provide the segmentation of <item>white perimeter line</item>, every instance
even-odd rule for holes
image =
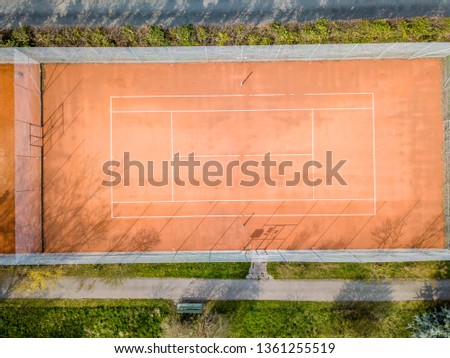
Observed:
[[[170,112],[170,125],[171,135],[170,133],[171,139],[171,161],[174,160],[173,139],[173,114],[174,113]],[[172,171],[171,190],[171,195],[172,203],[174,200],[174,167],[172,164]]]
[[[205,110],[134,110],[114,111],[111,113],[192,113],[213,112],[258,112],[281,111],[309,111],[316,110],[314,111],[327,110],[372,110],[372,107],[361,107],[359,108],[355,107],[353,108],[312,108],[290,109],[261,109],[243,110],[245,109],[239,110]]]
[[[311,132],[312,138],[312,160],[313,164],[314,162],[314,111],[311,111],[312,129],[312,134]],[[314,166],[312,168],[312,176],[313,182],[312,189],[313,199],[315,199],[315,187],[314,183],[315,179],[315,175]]]
[[[268,153],[264,154],[229,154],[201,155],[195,155],[196,158],[208,158],[229,157],[259,157],[264,156]],[[308,153],[302,154],[304,153],[288,154],[274,154],[270,153],[270,156],[273,157],[294,156],[312,156],[312,154]],[[187,158],[190,156],[188,155],[181,155],[178,157],[183,158]]]
[[[236,94],[232,95],[228,94],[220,95],[163,95],[121,96],[110,96],[110,153],[112,161],[112,113],[171,113],[171,150],[173,159],[173,113],[187,113],[210,112],[256,112],[279,111],[308,111],[333,110],[371,110],[373,117],[373,129],[374,129],[374,92],[350,92],[348,93],[309,93],[304,95],[308,96],[345,95],[372,95],[372,107],[348,108],[316,108],[282,109],[268,109],[246,110],[177,110],[173,111],[161,110],[112,111],[112,100],[116,98],[118,99],[123,98],[198,98],[223,97],[255,97],[259,96],[263,97],[276,96],[293,96],[302,95],[293,93],[287,94]],[[208,200],[176,201],[173,200],[173,167],[172,170],[172,201],[151,201],[154,202],[209,202],[213,201],[236,202],[234,201],[244,202],[249,200]],[[113,217],[113,203],[149,203],[149,201],[121,202],[113,202],[113,191],[111,186],[111,217]],[[366,199],[314,199],[317,200],[375,200],[376,192],[375,175],[374,177],[374,198]],[[275,154],[271,156],[313,156],[314,161],[314,153],[310,154]],[[285,199],[284,201],[296,201],[310,200],[312,199]],[[229,155],[219,155],[213,157],[240,156],[240,155],[231,154]],[[276,198],[276,200],[251,200],[249,201],[283,201]],[[375,148],[375,134],[373,130],[373,149]],[[257,156],[265,156],[263,155],[242,155],[248,157]],[[211,155],[198,156],[201,157],[212,157]],[[375,171],[375,158],[374,159],[374,173]],[[314,197],[314,185],[313,187],[313,199]],[[359,216],[366,216],[366,214],[358,215]],[[314,168],[313,170],[313,181],[314,179]],[[314,113],[312,115],[314,122]],[[314,127],[311,132],[314,133]],[[375,150],[373,150],[374,156],[375,156]],[[183,158],[188,156],[179,156]],[[374,205],[376,210],[376,201]],[[188,216],[192,218],[197,216]],[[201,215],[197,217],[205,217]]]
[[[226,97],[263,97],[286,96],[301,96],[305,95],[309,96],[314,95],[369,95],[373,93],[369,92],[347,92],[349,93],[341,92],[337,92],[335,93],[305,93],[307,94],[299,93],[291,93],[257,94],[216,94],[194,95],[131,95],[115,96],[111,96],[112,99],[131,98],[203,98]]]
[[[182,218],[224,218],[247,217],[349,217],[374,216],[374,213],[367,213],[363,214],[274,214],[276,215],[270,214],[222,214],[213,215],[209,214],[201,215],[195,215],[173,216],[116,216],[112,218],[117,219],[154,219],[169,218],[173,219]]]
[[[334,92],[336,93],[330,92],[332,93],[307,93],[303,95],[308,96],[325,96],[342,95],[373,95],[373,92]]]
[[[113,99],[130,98],[212,98],[219,97],[217,98],[224,97],[258,97],[289,96],[301,96],[305,94],[291,93],[285,94],[224,94],[202,95],[140,95],[118,96],[112,96]]]
[[[372,94],[372,121],[373,141],[373,184],[374,188],[373,192],[374,196],[373,201],[374,199],[374,208],[373,212],[375,216],[376,214],[376,155],[375,148],[376,150],[375,137],[375,111],[374,98],[374,94]]]
[[[293,201],[291,202],[300,201],[373,201],[373,198],[356,198],[334,199],[330,198],[318,199],[304,198],[306,199],[240,199],[232,200],[234,199],[224,200],[205,199],[203,200],[181,200],[173,201],[175,203],[182,203],[186,202],[190,203],[203,202],[274,202]],[[168,203],[173,202],[168,200],[167,201],[161,200],[160,201],[156,200],[150,201],[118,201],[113,204],[136,204],[159,203]]]
[[[112,129],[112,97],[110,97],[110,164],[112,161],[112,151],[113,146]],[[110,191],[110,198],[111,218],[113,218],[114,217],[113,212],[113,187],[111,184]]]

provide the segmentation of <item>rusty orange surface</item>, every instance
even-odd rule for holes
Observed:
[[[444,244],[442,190],[443,184],[441,90],[441,63],[438,59],[416,60],[179,64],[105,64],[49,65],[45,67],[44,102],[44,247],[47,252],[231,250],[275,249],[442,248]],[[162,161],[170,161],[176,153],[184,161],[193,152],[201,165],[210,160],[230,168],[232,179],[214,186],[175,183],[173,170],[169,165],[167,186],[139,185],[138,167],[132,168],[128,186],[103,186],[101,181],[110,179],[102,170],[103,164],[112,159],[121,163],[117,171],[122,177],[125,151],[134,160],[144,163],[144,177],[147,172],[147,161],[154,161],[155,180],[161,180]],[[288,167],[282,175],[278,167],[269,169],[276,186],[267,185],[263,180],[253,186],[241,186],[240,181],[252,178],[232,167],[230,161],[261,161],[269,151],[275,161],[291,161],[296,170],[312,159],[325,165],[328,151],[332,153],[334,165],[341,159],[346,161],[340,172],[348,185],[340,185],[335,177],[330,184],[286,186],[285,179],[294,177],[294,169]],[[309,170],[305,175],[310,180],[327,179],[323,167]],[[202,179],[203,172],[197,167],[194,172],[195,179]],[[255,169],[262,180],[266,174],[260,166]],[[187,179],[187,171],[179,171]]]
[[[15,226],[14,191],[15,179],[14,172],[15,168],[14,161],[14,101],[14,65],[0,65],[0,161],[0,253],[13,253],[15,249],[14,234]]]

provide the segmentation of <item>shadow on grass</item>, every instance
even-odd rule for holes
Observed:
[[[181,295],[185,298],[193,298],[206,301],[211,300],[215,300],[206,303],[203,314],[179,314],[167,320],[163,325],[165,337],[229,337],[231,330],[232,314],[238,310],[241,305],[247,305],[247,300],[252,300],[257,298],[259,294],[260,288],[259,282],[255,280],[212,280],[208,281],[198,280],[193,280],[191,284]],[[230,312],[230,305],[233,309]]]
[[[437,262],[436,267],[434,278],[438,280],[441,279],[450,279],[450,261],[439,261],[441,262]]]
[[[342,332],[335,332],[342,336],[348,336],[371,337],[376,336],[378,330],[378,326],[390,315],[394,305],[391,301],[392,299],[392,290],[391,286],[388,282],[380,281],[371,281],[367,282],[355,281],[346,283],[336,297],[332,307],[332,311],[336,325]]]

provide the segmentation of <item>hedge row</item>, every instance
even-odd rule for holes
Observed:
[[[25,26],[14,29],[6,29],[0,30],[0,47],[48,47],[52,46],[61,47],[76,47],[155,46],[240,45],[304,44],[323,43],[372,43],[395,42],[441,42],[450,41],[450,18],[421,18],[406,19],[333,21],[321,20],[310,22],[283,24],[275,22],[270,24],[258,26],[243,25],[223,26],[197,26],[191,25],[179,27],[167,28],[146,25],[135,27],[129,25],[118,27],[84,27],[80,26],[68,27],[35,27]]]

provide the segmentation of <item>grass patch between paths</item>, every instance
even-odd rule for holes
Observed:
[[[216,279],[245,279],[250,267],[250,263],[189,263],[165,264],[107,264],[24,266],[8,266],[0,267],[0,277],[14,276],[38,283],[42,278],[49,277],[55,278],[69,276],[89,278],[116,279],[131,277],[166,278],[193,278]],[[384,279],[450,279],[450,261],[433,261],[429,262],[364,263],[296,263],[290,262],[286,263],[270,262],[268,266],[268,272],[276,279],[334,279],[357,280]]]
[[[273,262],[268,264],[268,272],[276,279],[336,279],[359,280],[382,279],[396,278],[399,279],[450,279],[450,261],[431,261],[429,262],[405,262],[383,263],[300,263],[286,262],[281,263]]]

